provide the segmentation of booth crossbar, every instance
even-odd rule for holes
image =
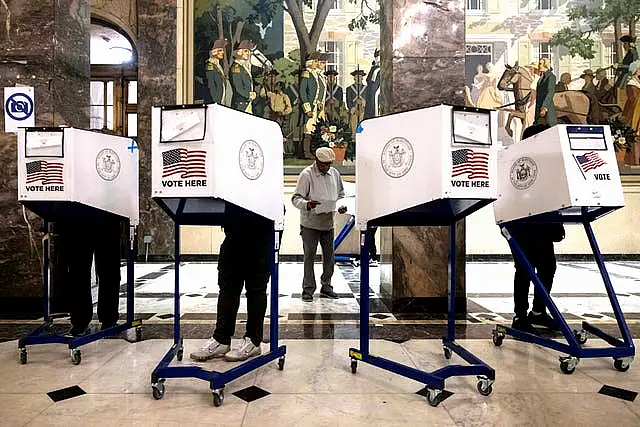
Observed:
[[[126,264],[127,268],[126,289],[126,297],[127,309],[125,322],[109,328],[91,333],[78,337],[56,334],[51,332],[56,318],[65,317],[67,315],[51,315],[50,310],[49,274],[50,260],[49,249],[50,245],[49,222],[45,219],[43,227],[45,234],[43,241],[43,299],[44,303],[43,318],[44,322],[18,341],[19,358],[20,364],[26,364],[28,359],[27,346],[45,344],[63,344],[68,345],[71,361],[75,366],[81,363],[81,351],[79,347],[104,338],[116,335],[135,327],[135,340],[139,342],[142,338],[141,319],[134,319],[134,290],[133,227],[127,227],[128,244],[126,245]]]
[[[495,370],[470,352],[455,342],[455,283],[456,225],[454,220],[449,225],[448,288],[448,314],[447,333],[443,340],[443,349],[446,360],[450,358],[453,352],[470,365],[449,365],[429,373],[381,357],[370,355],[369,340],[369,324],[370,306],[368,293],[369,285],[369,267],[367,263],[361,263],[360,275],[360,349],[351,348],[349,351],[352,373],[356,373],[358,360],[425,384],[427,391],[427,400],[430,405],[436,406],[447,397],[443,393],[446,379],[455,376],[467,376],[476,375],[478,380],[477,389],[482,395],[489,395],[492,391],[492,385],[495,380]],[[361,259],[367,259],[369,248],[373,234],[368,231],[361,231]]]
[[[625,320],[590,223],[596,217],[583,207],[582,215],[574,214],[570,216],[564,216],[564,222],[581,222],[584,228],[606,289],[622,339],[617,338],[610,335],[586,321],[582,322],[582,330],[572,330],[562,315],[515,238],[509,230],[509,223],[501,225],[502,234],[507,240],[515,257],[524,267],[534,285],[535,289],[543,297],[545,304],[567,342],[566,344],[548,338],[525,332],[506,326],[497,326],[493,331],[493,341],[496,346],[501,346],[505,335],[509,335],[518,340],[532,343],[570,355],[560,357],[560,368],[564,373],[569,374],[573,373],[581,358],[593,358],[610,357],[614,359],[614,368],[620,371],[627,371],[635,355],[635,350],[630,331]],[[612,347],[596,348],[583,348],[587,340],[587,332],[592,334],[608,343]],[[534,218],[529,221],[539,222],[542,218]]]
[[[338,249],[338,248],[346,238],[351,231],[354,227],[355,223],[355,216],[350,216],[350,217],[343,227],[334,241],[334,251]],[[352,262],[355,257],[354,255],[335,255],[334,258],[336,262]]]
[[[165,378],[197,378],[208,382],[212,391],[214,406],[220,406],[224,400],[224,389],[226,384],[277,359],[279,369],[284,370],[286,346],[278,346],[278,279],[279,267],[278,263],[279,241],[277,237],[278,232],[274,229],[272,245],[270,305],[270,329],[269,352],[252,358],[223,372],[210,371],[196,365],[184,366],[169,366],[174,358],[182,362],[184,351],[184,347],[180,324],[180,265],[181,261],[180,252],[180,231],[181,223],[180,218],[185,204],[182,200],[178,205],[178,212],[171,212],[167,206],[160,200],[156,200],[164,210],[168,212],[174,221],[174,248],[175,262],[174,266],[175,278],[174,301],[174,342],[152,373],[151,378],[152,393],[155,399],[161,399],[165,394]],[[191,220],[190,225],[220,225],[212,221],[202,223]]]

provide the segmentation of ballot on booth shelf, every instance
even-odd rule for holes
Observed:
[[[53,127],[51,128],[21,128],[18,132],[18,200],[42,217],[63,214],[67,215],[85,207],[94,208],[130,219],[132,225],[137,225],[139,220],[138,173],[138,147],[133,139],[69,127]]]
[[[538,215],[557,212],[561,215],[579,213],[584,209],[613,208],[608,211],[624,206],[624,198],[611,134],[609,126],[591,125],[556,125],[517,144],[509,145],[497,155],[499,164],[498,199],[494,204],[494,213],[497,224]]]
[[[421,109],[393,114],[363,121],[357,133],[358,151],[356,158],[357,179],[356,184],[357,201],[356,206],[358,228],[363,230],[369,221],[439,200],[456,200],[447,204],[455,211],[463,212],[478,200],[494,200],[497,195],[496,172],[497,158],[497,111],[440,105]]]
[[[282,199],[283,189],[283,161],[282,150],[283,138],[281,130],[277,123],[217,104],[184,106],[156,107],[152,108],[152,197],[163,202],[166,209],[173,210],[180,199],[185,199],[184,213],[207,213],[207,200],[220,199],[231,203],[275,221],[277,229],[282,229],[284,222]]]

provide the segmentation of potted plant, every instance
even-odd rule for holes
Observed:
[[[335,154],[336,161],[353,160],[355,156],[355,148],[352,139],[351,131],[345,122],[339,119],[331,121],[319,118],[316,123],[314,131],[312,134],[312,141],[314,145],[314,150],[324,146],[332,148]]]
[[[619,165],[624,164],[625,155],[632,152],[632,147],[636,140],[636,131],[621,118],[619,116],[605,120],[602,124],[609,125],[613,139],[614,149],[616,153],[616,158]]]

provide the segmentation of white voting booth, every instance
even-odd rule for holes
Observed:
[[[357,137],[358,145],[356,164],[357,223],[360,230],[365,229],[368,221],[439,200],[456,199],[460,201],[453,209],[464,209],[469,206],[463,201],[480,199],[493,200],[498,196],[495,171],[497,162],[497,111],[466,109],[445,105],[432,107],[399,113],[363,121]]]
[[[131,219],[131,225],[137,225],[139,221],[138,169],[139,165],[137,145],[131,139],[85,130],[68,127],[62,128],[21,128],[18,132],[18,200],[45,219],[50,215],[67,214],[76,208],[80,209],[93,208]]]
[[[557,125],[527,139],[521,143],[510,145],[499,153],[498,200],[493,204],[496,223],[501,223],[543,214],[556,212],[563,216],[581,212],[583,208],[589,210],[606,208],[610,211],[624,206],[624,198],[611,134],[608,126],[584,125]]]
[[[283,229],[284,219],[282,196],[284,192],[283,176],[282,133],[277,123],[241,112],[217,104],[207,105],[164,107],[154,107],[152,111],[152,197],[165,204],[164,208],[172,215],[176,215],[179,200],[184,198],[184,205],[181,212],[186,215],[206,213],[212,207],[208,200],[220,199],[275,221],[277,229]]]
[[[448,326],[443,345],[445,358],[450,358],[453,351],[469,365],[450,365],[430,373],[369,354],[369,299],[362,298],[360,306],[360,349],[350,348],[351,372],[356,373],[358,361],[362,361],[423,383],[427,390],[427,402],[436,407],[444,398],[445,380],[453,376],[477,376],[477,390],[484,395],[490,395],[496,371],[455,342],[455,314],[456,222],[493,201],[497,195],[496,169],[497,163],[497,112],[475,108],[439,105],[431,107],[363,120],[357,132],[356,178],[356,221],[361,234],[361,260],[367,260],[372,234],[368,230],[376,226],[449,226]],[[361,289],[369,289],[369,263],[360,262]]]

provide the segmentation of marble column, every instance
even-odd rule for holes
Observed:
[[[381,31],[381,83],[382,109],[385,114],[425,107],[442,103],[464,105],[465,57],[465,27],[464,0],[439,0],[435,1],[411,0],[398,1],[384,0],[382,4]],[[447,311],[449,227],[394,227],[381,229],[381,249],[383,261],[381,266],[382,296],[393,312],[441,313]],[[465,233],[464,220],[457,223],[456,283],[458,312],[466,312],[465,285]],[[425,127],[425,138],[428,133]]]
[[[35,90],[35,126],[52,126],[65,125],[79,127],[89,127],[90,39],[90,9],[87,0],[43,0],[36,2],[5,2],[0,5],[0,88],[15,86],[32,86]],[[4,133],[4,113],[0,118],[0,219],[0,313],[7,315],[21,315],[41,312],[42,284],[42,221],[17,203],[17,136],[12,133]]]
[[[143,236],[152,236],[152,241],[149,250],[149,259],[159,256],[165,258],[173,253],[173,222],[158,206],[151,198],[151,110],[152,106],[171,105],[176,104],[176,42],[177,8],[175,0],[137,0],[138,18],[138,41],[137,45],[138,59],[138,135],[137,140],[140,150],[140,225],[138,231],[138,248],[144,248]]]

